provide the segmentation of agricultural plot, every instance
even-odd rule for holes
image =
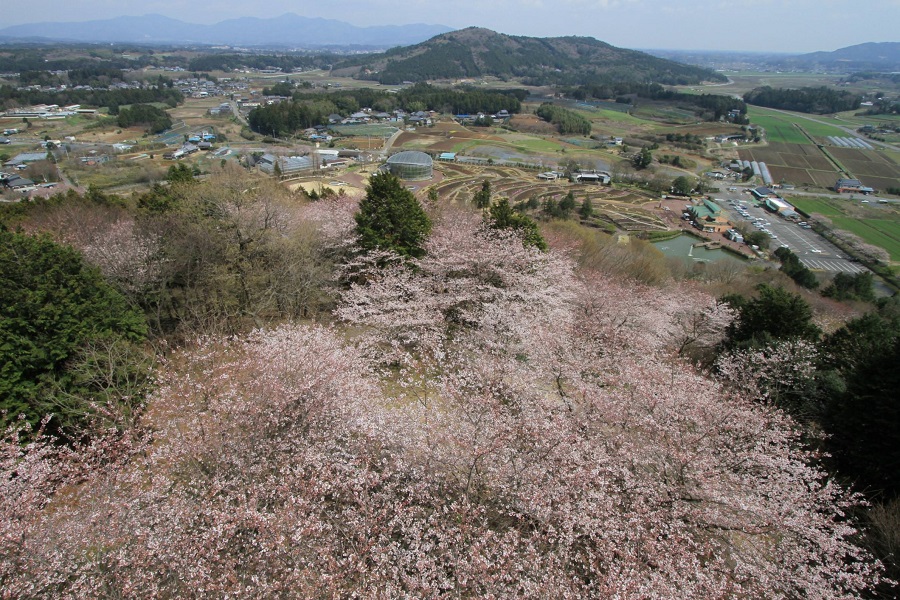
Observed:
[[[754,115],[751,111],[751,122],[755,125],[759,126],[765,129],[767,139],[772,143],[797,144],[811,144],[810,140],[789,120],[771,114],[765,115]]]
[[[398,131],[398,128],[389,125],[371,124],[361,124],[359,125],[349,125],[331,126],[332,130],[343,136],[364,136],[381,137],[385,138],[389,137]]]
[[[884,189],[890,187],[900,187],[900,166],[890,157],[883,152],[867,150],[844,148],[830,148],[829,152],[838,160],[856,177],[860,179],[862,183],[876,189]]]
[[[772,143],[791,143],[808,145],[812,143],[804,132],[810,136],[822,138],[829,136],[843,136],[848,135],[845,131],[826,122],[824,118],[802,116],[779,111],[774,111],[758,107],[750,107],[749,114],[752,124],[765,128],[767,139]]]
[[[819,214],[830,217],[840,216],[843,214],[831,201],[823,199],[800,197],[792,197],[790,203],[802,211],[807,214]]]
[[[877,219],[855,219],[851,217],[834,217],[832,220],[836,228],[842,229],[855,234],[869,243],[881,247],[888,251],[892,261],[900,261],[900,222]]]
[[[831,162],[821,152],[818,148],[810,144],[778,143],[772,143],[768,147],[739,150],[739,155],[742,160],[765,162],[773,178],[777,183],[782,181],[798,185],[825,187],[832,187],[837,179],[841,176]]]
[[[894,210],[882,207],[867,207],[842,199],[791,197],[790,202],[806,214],[820,214],[831,220],[835,227],[855,234],[870,244],[881,247],[888,251],[892,261],[900,261],[900,218]]]

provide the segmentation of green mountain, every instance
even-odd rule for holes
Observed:
[[[694,84],[706,81],[726,81],[725,77],[711,70],[658,58],[642,52],[618,48],[589,37],[574,37],[540,38],[505,35],[481,28],[473,27],[436,36],[418,45],[394,48],[381,54],[361,56],[336,64],[334,68],[345,73],[387,84],[431,80],[469,78],[487,76],[522,79],[526,83],[537,85],[548,84],[565,84],[572,85],[610,81],[632,81],[671,84]]]

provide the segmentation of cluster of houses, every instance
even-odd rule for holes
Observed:
[[[433,111],[417,111],[409,113],[401,109],[393,110],[391,113],[385,112],[374,111],[370,108],[362,108],[361,110],[354,113],[347,117],[337,114],[332,114],[328,116],[328,121],[330,125],[346,125],[376,123],[405,123],[415,126],[426,126],[431,125],[434,121],[436,113]]]
[[[512,115],[505,109],[503,109],[494,114],[489,114],[481,112],[474,114],[460,114],[454,115],[454,120],[462,124],[467,124],[482,121],[486,119],[490,119],[493,121],[505,121],[511,118]]]
[[[76,104],[65,106],[61,106],[54,104],[41,104],[32,106],[13,108],[9,109],[3,113],[5,117],[18,119],[25,118],[30,118],[47,120],[62,119],[79,114],[91,113],[95,113],[96,109],[82,109],[80,104]]]
[[[185,97],[197,98],[218,97],[227,96],[231,94],[242,94],[247,93],[249,86],[248,81],[244,78],[222,78],[215,81],[211,81],[205,78],[189,77],[191,78],[179,78],[173,82],[174,87],[178,89]]]
[[[213,143],[216,139],[216,135],[207,131],[202,131],[189,134],[186,141],[178,148],[172,151],[164,153],[163,158],[167,160],[177,160],[200,151],[209,151],[213,149]]]
[[[315,171],[318,169],[325,170],[349,166],[352,161],[365,159],[360,151],[354,150],[322,149],[306,155],[284,156],[277,156],[270,153],[264,154],[255,160],[254,165],[261,171],[270,175],[279,174],[286,177],[303,172]]]
[[[6,188],[13,191],[26,192],[36,188],[35,182],[30,179],[22,177],[17,174],[4,173],[0,173],[0,183]]]
[[[572,174],[570,180],[576,183],[590,183],[606,185],[610,184],[611,180],[611,176],[609,173],[600,171],[579,171]],[[544,181],[555,181],[566,177],[566,173],[558,171],[550,171],[542,172],[537,175],[537,178]]]

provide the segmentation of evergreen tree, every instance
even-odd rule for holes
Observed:
[[[643,146],[639,152],[634,156],[632,161],[634,165],[637,169],[643,169],[649,166],[652,162],[653,158],[650,150],[647,146]]]
[[[359,245],[366,250],[378,248],[395,252],[401,256],[422,257],[425,253],[423,245],[431,230],[431,221],[414,195],[404,187],[399,178],[390,173],[375,174],[370,180],[365,198],[360,202],[360,210],[355,216]]]
[[[756,298],[748,299],[739,295],[729,295],[722,299],[738,312],[737,317],[727,330],[726,347],[763,347],[776,340],[803,339],[814,341],[819,339],[821,332],[812,320],[813,313],[809,304],[801,297],[782,288],[763,284],[757,287],[758,294]]]
[[[54,394],[78,395],[83,392],[82,383],[73,371],[82,350],[89,345],[118,341],[126,344],[141,342],[147,334],[145,319],[138,311],[129,306],[125,298],[108,284],[97,269],[87,265],[75,250],[55,243],[47,237],[16,233],[0,228],[0,411],[0,427],[22,415],[33,424],[55,408],[50,408]],[[81,416],[88,412],[89,400],[97,399],[98,395],[89,393],[79,411]]]
[[[538,228],[537,224],[528,216],[514,211],[510,205],[507,198],[502,198],[491,207],[487,216],[487,224],[494,229],[512,229],[521,234],[524,246],[533,246],[542,251],[547,251],[548,247]]]
[[[585,197],[579,210],[579,214],[583,220],[589,219],[594,214],[594,210],[590,198]]]
[[[473,202],[477,208],[482,209],[488,208],[491,203],[491,186],[489,180],[484,180],[480,191],[476,192],[473,198]]]
[[[574,211],[576,205],[574,195],[571,191],[559,202],[559,210],[563,218],[569,218],[570,214]]]

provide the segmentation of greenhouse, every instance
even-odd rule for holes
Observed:
[[[404,151],[390,157],[387,162],[387,167],[391,173],[404,180],[424,180],[431,179],[433,175],[433,159],[426,153],[415,151]]]

